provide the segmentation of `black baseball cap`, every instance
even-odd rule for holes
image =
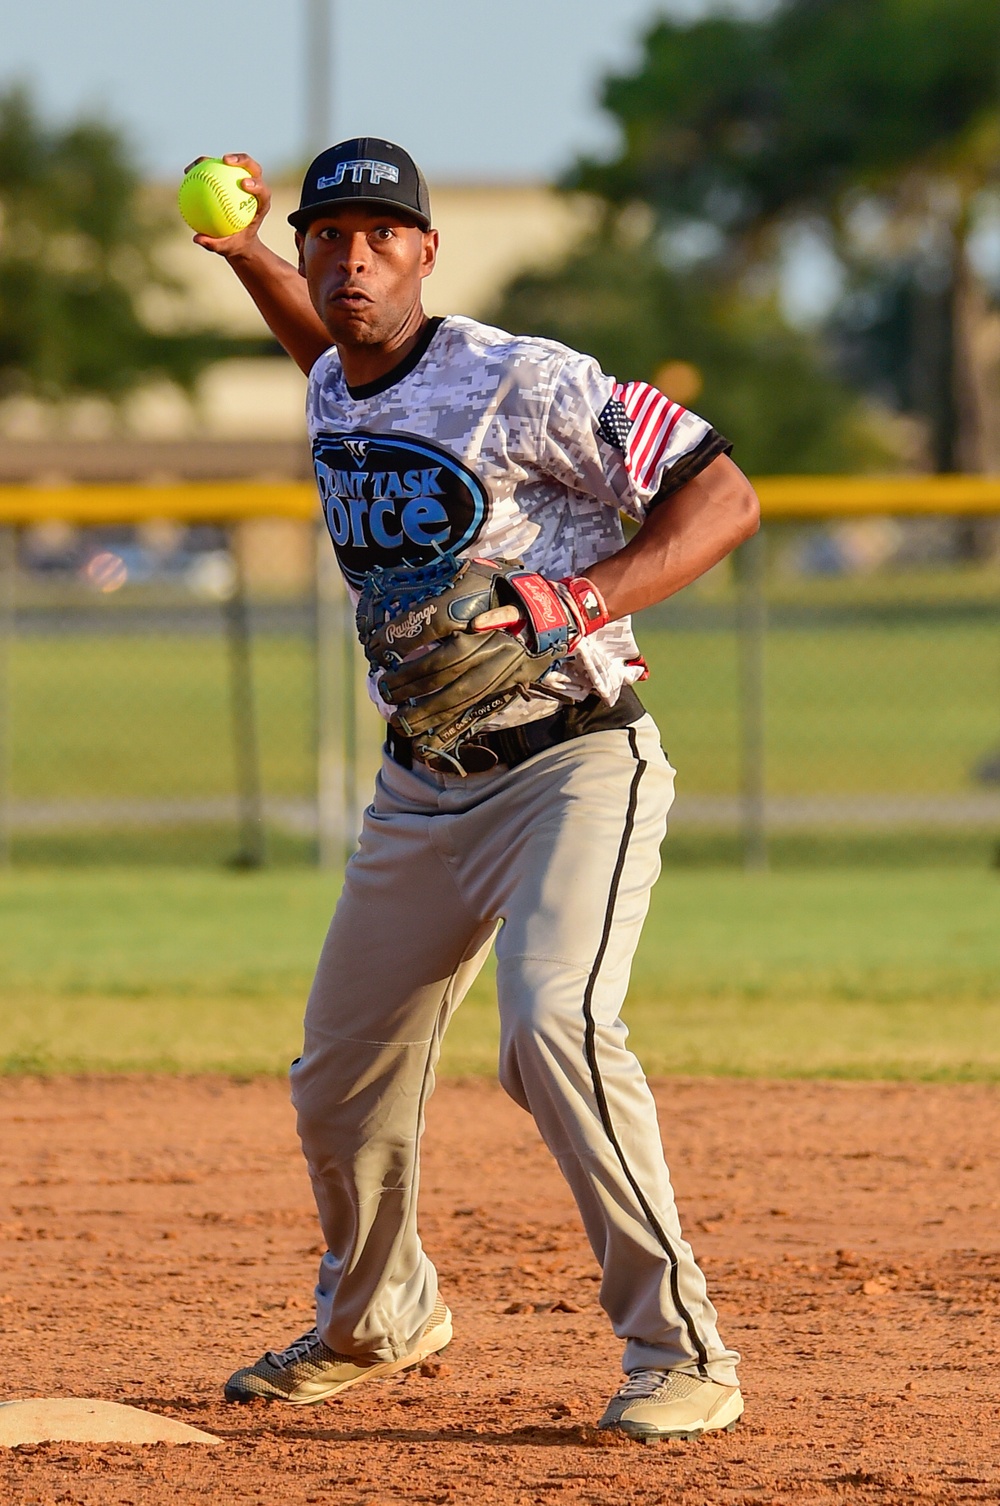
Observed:
[[[406,211],[425,231],[431,224],[429,191],[422,173],[407,152],[395,144],[376,138],[354,138],[330,147],[316,157],[307,170],[303,182],[299,208],[288,216],[289,223],[302,232],[319,215],[348,203],[369,203]]]

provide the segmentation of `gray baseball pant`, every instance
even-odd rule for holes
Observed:
[[[322,1258],[316,1295],[318,1333],[335,1352],[375,1362],[407,1354],[435,1307],[438,1280],[417,1233],[418,1148],[443,1032],[488,954],[496,928],[497,982],[501,1026],[500,1081],[509,1096],[531,1113],[572,1190],[603,1275],[599,1298],[625,1348],[624,1369],[661,1366],[735,1385],[738,1354],[722,1345],[702,1273],[681,1233],[651,1094],[619,1015],[659,859],[674,782],[653,721],[647,715],[632,727],[590,733],[537,755],[518,767],[462,778],[385,760],[324,946],[306,1013],[303,1055],[291,1067],[292,1095],[328,1252]]]

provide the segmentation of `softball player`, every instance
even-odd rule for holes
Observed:
[[[298,269],[269,252],[256,236],[270,197],[253,159],[237,155],[261,209],[248,231],[198,244],[226,256],[281,343],[309,376],[308,423],[323,511],[372,665],[372,695],[389,721],[384,761],[324,947],[306,1012],[304,1050],[291,1069],[292,1095],[326,1244],[316,1289],[316,1328],[230,1377],[226,1397],[306,1404],[407,1367],[448,1344],[453,1326],[417,1231],[418,1148],[442,1035],[496,938],[502,1086],[533,1118],[571,1187],[603,1275],[600,1300],[624,1346],[624,1380],[600,1422],[643,1440],[733,1427],[742,1411],[734,1351],[723,1345],[702,1274],[679,1226],[652,1098],[619,1015],[665,832],[674,776],[633,687],[645,674],[628,615],[683,588],[756,530],[757,499],[714,429],[644,382],[616,382],[590,358],[547,340],[514,336],[464,317],[426,318],[419,293],[438,251],[425,181],[406,151],[379,139],[353,139],[326,150],[309,166],[295,214]],[[641,525],[625,545],[620,513]]]

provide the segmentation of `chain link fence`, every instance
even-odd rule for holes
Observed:
[[[672,827],[674,857],[738,859],[751,868],[793,861],[994,861],[1000,839],[1000,563],[990,536],[978,556],[963,556],[957,529],[944,518],[893,527],[894,548],[881,556],[874,547],[884,520],[808,527],[768,523],[728,566],[644,616],[641,639],[654,672],[645,692],[679,776]]]
[[[0,830],[8,861],[69,861],[119,857],[136,860],[223,861],[254,867],[269,857],[309,859],[315,846],[316,746],[316,608],[311,582],[312,533],[306,524],[282,525],[282,544],[307,558],[302,580],[279,588],[255,583],[253,525],[174,527],[156,548],[133,529],[7,529],[3,554],[3,800]],[[273,527],[264,536],[274,547]]]
[[[322,863],[335,867],[352,845],[379,755],[381,723],[363,691],[364,667],[330,548],[308,517],[312,498],[300,485],[289,517],[266,517],[267,496],[247,508],[262,515],[225,523],[198,519],[64,523],[55,517],[0,526],[0,856],[5,863]],[[991,859],[1000,838],[1000,563],[995,520],[983,521],[970,549],[968,527],[951,517],[770,522],[735,558],[674,599],[642,615],[637,630],[652,676],[641,689],[679,774],[668,860],[742,862],[751,867],[791,861]]]

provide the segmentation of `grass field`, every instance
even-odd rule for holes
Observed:
[[[11,788],[20,799],[203,798],[228,794],[235,786],[225,643],[221,635],[136,633],[116,636],[85,632],[71,636],[29,636],[17,642],[12,656]],[[314,786],[312,739],[313,695],[311,651],[304,637],[263,635],[254,643],[254,675],[263,784],[271,796],[308,795]]]
[[[767,635],[765,665],[768,792],[773,795],[956,794],[973,789],[972,768],[985,751],[1000,745],[1000,625],[988,623],[879,626],[859,622],[853,626],[773,627]],[[738,788],[736,646],[733,634],[685,629],[641,633],[642,645],[654,672],[642,689],[643,698],[661,727],[666,747],[690,794],[730,794]]]
[[[211,803],[234,789],[226,652],[222,634],[138,613],[143,630],[97,630],[121,605],[93,600],[70,610],[58,633],[38,624],[16,637],[10,656],[10,793],[14,802],[35,802],[44,820],[14,837],[15,876],[0,880],[0,1063],[16,1068],[282,1071],[297,1049],[303,999],[337,886],[308,868],[313,845],[306,831],[271,829],[268,872],[242,876],[218,870],[235,849],[235,830]],[[771,875],[750,877],[738,871],[739,839],[733,832],[688,830],[678,821],[637,964],[626,1016],[653,1071],[1000,1077],[1000,878],[991,869],[1000,829],[775,832]],[[774,581],[766,654],[767,785],[770,795],[951,797],[985,792],[972,770],[1000,745],[1000,586],[996,573],[954,570],[879,579]],[[642,695],[656,717],[685,795],[731,796],[739,789],[737,657],[732,584],[719,575],[641,621],[638,634],[653,671]],[[308,802],[314,788],[314,663],[306,633],[273,630],[254,639],[254,674],[264,795]],[[453,1023],[444,1060],[448,1071],[492,1071],[497,1027],[490,979],[484,976]],[[200,825],[58,824],[60,801],[206,801]]]
[[[1000,877],[966,869],[864,870],[844,868],[753,876],[721,870],[666,872],[655,893],[626,1011],[635,1043],[652,1072],[1000,1079]],[[337,886],[330,877],[299,869],[244,875],[175,869],[27,870],[0,880],[0,1062],[6,1070],[217,1070],[240,1074],[283,1071],[298,1049],[302,1005]],[[482,977],[448,1032],[444,1071],[480,1073],[495,1069],[496,1015],[491,979]]]

